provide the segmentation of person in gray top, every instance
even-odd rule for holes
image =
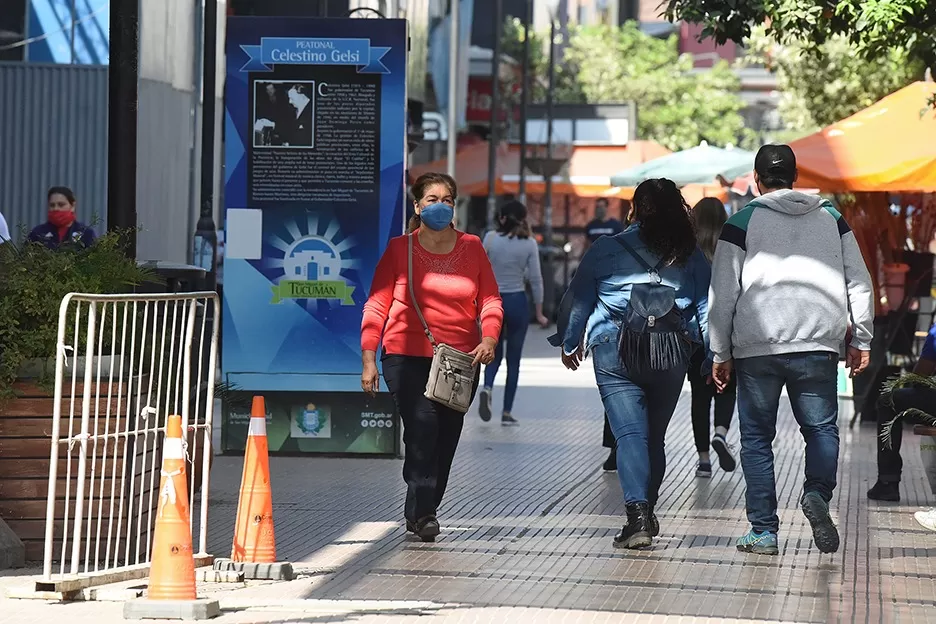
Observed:
[[[792,190],[797,174],[795,155],[789,145],[762,146],[755,159],[755,179],[761,196],[726,221],[715,249],[708,316],[714,380],[719,391],[724,391],[734,368],[737,378],[742,467],[746,483],[746,509],[752,529],[737,541],[739,551],[777,555],[779,524],[772,444],[775,435],[781,391],[786,385],[793,413],[805,439],[806,476],[800,505],[811,526],[816,545],[823,554],[838,551],[839,536],[828,509],[836,483],[839,448],[837,379],[839,354],[850,324],[852,337],[846,351],[846,363],[854,377],[868,366],[873,324],[872,281],[856,239],[844,218],[828,200]]]
[[[511,201],[501,206],[498,217],[498,229],[486,235],[483,242],[494,271],[504,308],[504,326],[495,351],[494,359],[485,369],[483,387],[480,394],[480,416],[486,423],[492,417],[492,389],[497,372],[506,352],[507,366],[507,376],[502,416],[502,425],[509,426],[519,424],[511,414],[518,385],[519,369],[523,346],[530,320],[529,305],[526,293],[526,282],[530,282],[537,321],[543,327],[548,326],[548,320],[543,314],[544,285],[539,258],[538,245],[532,237],[525,206],[517,201]]]

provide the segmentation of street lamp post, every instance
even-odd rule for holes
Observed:
[[[533,19],[533,0],[527,0],[524,24],[524,34],[522,64],[522,72],[520,122],[520,160],[519,183],[519,201],[526,205],[526,166],[527,133],[530,74],[530,30]]]
[[[556,172],[551,170],[555,167],[549,166],[545,172],[545,189],[543,227],[543,240],[547,253],[544,259],[545,269],[544,291],[547,310],[552,314],[555,297],[555,275],[553,245],[553,190],[552,179]],[[555,76],[555,50],[556,22],[554,10],[550,14],[549,63],[547,99],[546,98],[547,120],[546,161],[552,163],[553,159],[554,98]]]
[[[494,229],[497,202],[496,185],[497,150],[500,101],[500,80],[499,71],[501,51],[502,25],[502,0],[495,0],[494,21],[494,39],[492,61],[491,80],[492,90],[491,101],[489,142],[488,183],[486,226],[488,231]]]

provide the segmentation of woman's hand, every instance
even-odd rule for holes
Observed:
[[[468,354],[474,356],[473,366],[479,363],[486,365],[490,364],[494,358],[494,351],[497,343],[493,338],[485,337],[477,347]]]
[[[362,390],[370,396],[375,396],[379,389],[379,375],[376,363],[376,354],[368,351],[363,354],[362,363],[363,367],[361,380]]]
[[[543,328],[547,328],[549,325],[549,320],[543,313],[543,305],[540,303],[535,305],[535,317],[538,324]]]
[[[581,344],[574,353],[570,355],[565,354],[564,349],[561,356],[562,362],[567,369],[574,371],[578,369],[583,359],[584,352]]]

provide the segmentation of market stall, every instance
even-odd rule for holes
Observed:
[[[856,417],[873,421],[877,392],[883,379],[911,364],[917,353],[917,331],[932,323],[934,314],[931,296],[933,267],[932,246],[936,225],[936,112],[927,103],[936,93],[936,83],[917,82],[884,98],[868,108],[820,131],[790,144],[797,156],[799,176],[797,187],[814,188],[833,195],[856,237],[874,281],[876,314],[875,340],[872,346],[872,364],[868,372],[855,380]]]

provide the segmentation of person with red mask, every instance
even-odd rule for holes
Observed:
[[[74,192],[66,187],[57,186],[49,189],[47,196],[48,200],[47,221],[33,229],[28,236],[28,241],[42,244],[51,249],[57,249],[64,244],[70,244],[81,247],[90,247],[96,239],[96,235],[93,229],[77,221],[75,210],[77,201]]]

